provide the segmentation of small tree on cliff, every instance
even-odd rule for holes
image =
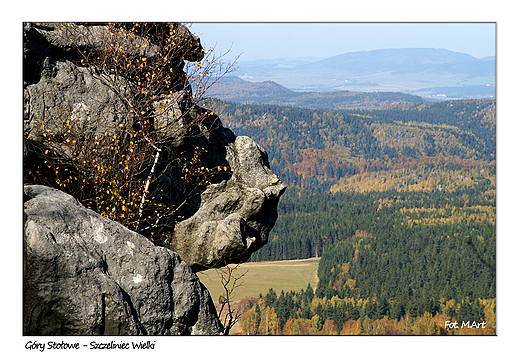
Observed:
[[[97,126],[93,129],[88,121],[72,120],[76,109],[66,114],[65,131],[56,129],[55,118],[43,118],[41,125],[42,136],[47,139],[43,146],[35,149],[45,159],[43,168],[26,168],[23,181],[42,183],[59,188],[73,195],[85,205],[110,218],[146,235],[160,244],[163,231],[172,229],[176,221],[182,219],[181,209],[200,186],[208,184],[214,175],[231,170],[224,165],[211,168],[204,167],[201,158],[207,150],[199,146],[179,146],[172,150],[171,140],[197,135],[197,127],[203,125],[208,129],[217,118],[211,110],[201,108],[206,104],[203,96],[209,87],[222,76],[232,70],[234,63],[225,64],[210,51],[203,50],[199,42],[184,25],[167,23],[154,24],[138,23],[80,24],[71,23],[59,25],[60,40],[70,43],[70,50],[76,53],[76,64],[88,70],[90,74],[117,96],[123,104],[123,109],[113,108],[113,115],[120,120],[101,126],[105,118],[96,118]],[[176,200],[164,200],[166,184],[159,181],[174,178],[179,193]],[[186,74],[183,70],[185,60],[193,61]],[[149,190],[154,183],[155,190]],[[43,177],[44,169],[48,173]]]

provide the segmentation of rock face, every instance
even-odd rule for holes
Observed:
[[[200,195],[201,200],[198,210],[189,218],[179,223],[176,229],[176,233],[170,238],[170,246],[197,271],[212,267],[222,266],[228,263],[241,262],[267,243],[269,233],[276,221],[278,199],[286,188],[285,184],[269,169],[265,151],[248,137],[239,136],[222,148],[226,153],[225,161],[234,169],[233,174],[230,178],[208,186]]]
[[[184,27],[178,24],[177,30],[187,33],[184,57],[174,61],[171,70],[173,82],[179,82],[179,88],[174,94],[154,101],[153,107],[159,114],[153,118],[162,151],[157,167],[167,168],[179,153],[191,151],[195,148],[203,148],[208,152],[200,158],[200,165],[207,168],[224,167],[229,168],[228,172],[214,177],[211,181],[190,192],[190,197],[183,196],[181,174],[173,170],[155,171],[156,182],[150,186],[150,197],[160,192],[161,204],[173,207],[182,203],[182,220],[166,217],[161,220],[176,223],[160,244],[174,251],[196,271],[245,261],[267,242],[269,233],[276,221],[278,200],[287,186],[270,170],[266,152],[248,137],[236,137],[229,129],[223,128],[217,115],[203,116],[206,111],[191,102],[191,88],[184,83],[186,77],[183,71],[184,61],[200,61],[204,54],[199,40]],[[49,138],[44,131],[50,128],[57,147],[63,147],[62,152],[67,155],[64,138],[71,125],[86,134],[84,140],[88,147],[95,137],[107,132],[125,131],[132,126],[132,119],[121,95],[125,90],[117,91],[106,84],[93,68],[78,66],[74,48],[83,48],[94,53],[103,47],[99,35],[107,27],[102,24],[86,24],[63,28],[60,24],[42,23],[24,25],[24,150],[24,163],[29,167],[39,151],[30,149],[48,144]],[[156,56],[159,46],[142,39],[133,37],[123,43],[122,49],[130,54],[134,51],[143,56]],[[63,41],[63,29],[76,32],[71,41]],[[126,79],[121,77],[111,83],[127,83]],[[148,46],[135,46],[144,43]]]
[[[127,335],[216,334],[223,332],[208,291],[185,262],[181,261],[177,254],[165,248],[153,245],[149,240],[104,217],[84,207],[72,197],[58,190],[38,185],[24,186],[24,335]]]
[[[69,26],[53,23],[25,23],[24,28],[24,174],[33,172],[32,180],[24,189],[24,334],[81,334],[219,334],[222,329],[209,294],[193,272],[245,261],[265,244],[277,217],[277,203],[287,186],[270,170],[266,151],[248,137],[238,137],[224,127],[216,115],[192,103],[193,94],[184,72],[184,61],[199,61],[205,56],[199,40],[182,25],[152,27],[151,37],[123,36],[117,49],[127,56],[138,55],[140,62],[160,57],[161,44],[153,42],[155,32],[171,29],[183,34],[183,54],[168,61],[169,80],[175,92],[159,93],[147,109],[154,112],[153,121],[156,161],[141,169],[138,180],[142,188],[147,176],[154,175],[149,194],[159,205],[178,208],[182,215],[160,217],[169,228],[155,244],[146,238],[146,227],[137,233],[86,208],[70,195],[40,184],[55,185],[50,172],[40,171],[49,150],[59,150],[61,158],[70,164],[65,170],[80,171],[73,163],[86,159],[72,154],[67,143],[76,143],[88,153],[103,133],[128,135],[136,125],[135,115],[130,113],[125,91],[134,90],[136,84],[116,71],[107,73],[94,66],[81,64],[77,50],[93,56],[104,48],[102,33],[116,39],[125,31],[126,24],[109,34],[107,24],[73,24]],[[192,189],[186,191],[186,180],[175,165],[184,153],[194,153],[204,147],[199,164],[201,168],[227,168]],[[72,129],[79,133],[72,141],[67,137]],[[74,32],[74,37],[64,37],[65,30]]]

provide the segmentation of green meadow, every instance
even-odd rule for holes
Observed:
[[[314,290],[318,283],[317,271],[320,258],[309,258],[311,259],[275,261],[251,262],[240,264],[237,269],[233,271],[233,276],[238,277],[243,274],[243,278],[238,282],[238,286],[234,291],[230,301],[237,302],[247,297],[257,297],[261,293],[264,297],[272,287],[278,295],[283,290],[284,292],[305,290],[309,283]],[[219,275],[217,270],[213,269],[196,273],[200,280],[209,290],[214,301],[217,302],[219,297],[224,291]],[[235,265],[228,266],[234,268]]]

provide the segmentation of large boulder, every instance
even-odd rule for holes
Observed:
[[[24,186],[24,319],[23,329],[25,335],[141,335],[218,334],[222,332],[222,327],[208,291],[186,263],[180,260],[179,256],[166,248],[157,246],[144,237],[84,207],[72,197],[58,190],[39,185]]]
[[[142,33],[147,33],[153,38],[155,32],[161,32],[169,31],[169,23],[147,24],[140,24],[140,31],[131,34],[127,31],[133,24],[125,23],[120,23],[111,28],[107,23],[24,23],[24,80],[29,83],[37,82],[45,61],[55,61],[66,58],[73,59],[78,59],[77,49],[96,54],[105,49],[108,43],[116,43],[121,50],[128,55],[136,55],[148,57],[156,56],[161,48],[161,43],[153,43],[137,34]],[[174,23],[174,28],[182,42],[177,45],[183,49],[182,56],[171,62],[172,67],[171,76],[178,76],[182,74],[184,60],[191,61],[201,61],[204,56],[204,51],[200,43],[200,39],[192,34],[187,27],[179,23]]]

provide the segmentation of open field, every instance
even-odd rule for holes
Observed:
[[[283,290],[284,292],[295,291],[306,289],[309,283],[314,290],[318,282],[317,271],[320,258],[310,258],[312,259],[276,261],[254,262],[241,264],[233,275],[238,276],[245,272],[245,275],[241,281],[242,285],[236,289],[232,298],[233,303],[239,301],[246,297],[257,297],[260,293],[265,296],[269,290],[269,288],[273,288],[278,295]],[[218,301],[219,295],[224,292],[217,271],[213,269],[197,273],[201,281],[209,290],[214,301]]]

